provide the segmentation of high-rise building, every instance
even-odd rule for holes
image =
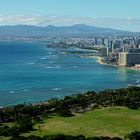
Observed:
[[[121,66],[126,66],[127,64],[127,57],[126,52],[119,52],[118,59],[118,64]]]
[[[103,37],[102,40],[102,45],[105,46],[105,41]]]
[[[109,52],[107,51],[109,51],[108,47],[101,47],[100,52],[101,50],[101,56],[103,57],[107,57]]]
[[[98,39],[99,38],[95,37],[95,45],[98,45]]]
[[[119,52],[118,63],[120,66],[135,66],[136,64],[140,64],[140,53],[135,53],[123,52]]]

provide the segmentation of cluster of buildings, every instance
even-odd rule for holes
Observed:
[[[119,39],[118,41],[118,39],[114,40],[116,39],[109,41],[108,39],[108,44],[105,44],[100,47],[101,57],[103,57],[103,59],[102,61],[106,63],[113,64],[126,67],[134,67],[138,69],[140,69],[140,42],[139,38],[129,37],[131,38],[126,37],[128,38]]]
[[[122,66],[126,66],[130,67],[133,66],[137,66],[138,68],[138,64],[140,67],[140,48],[132,48],[126,51],[124,50],[123,52],[119,52],[118,55],[119,55],[118,58],[118,65]]]
[[[53,44],[51,41],[51,46],[54,46],[62,48],[73,47],[79,48],[82,49],[93,50],[95,51],[93,55],[100,56],[104,59],[101,60],[105,63],[122,66],[127,67],[133,67],[140,68],[140,36],[97,36],[99,37],[87,38],[59,38],[55,39],[55,43],[53,38]]]

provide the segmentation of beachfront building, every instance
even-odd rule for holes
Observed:
[[[118,59],[118,64],[121,66],[126,66],[126,52],[119,52]]]
[[[137,52],[133,53],[135,52],[130,53],[132,52],[119,52],[118,60],[118,64],[121,66],[134,66],[140,64],[140,53],[135,53]]]
[[[102,57],[107,57],[109,54],[109,48],[108,47],[104,47],[104,46],[100,48],[101,56]]]

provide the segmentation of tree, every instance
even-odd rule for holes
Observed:
[[[29,116],[24,116],[20,117],[17,121],[17,124],[21,132],[25,132],[29,130],[32,130],[33,126],[31,117]]]
[[[125,137],[125,139],[134,140],[140,140],[140,132],[138,131],[134,131],[136,132],[133,132],[129,134]]]

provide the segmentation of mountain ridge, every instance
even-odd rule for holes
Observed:
[[[78,37],[82,36],[87,37],[91,36],[104,35],[112,35],[116,36],[127,35],[139,35],[140,33],[138,32],[125,31],[109,28],[107,28],[92,26],[84,24],[73,24],[75,25],[67,26],[56,26],[52,25],[44,26],[26,25],[12,25],[0,26],[0,37],[6,36],[11,37],[18,37],[16,36],[23,37],[29,37],[33,36],[38,37],[46,37],[50,36],[55,37],[59,36],[60,37]]]

